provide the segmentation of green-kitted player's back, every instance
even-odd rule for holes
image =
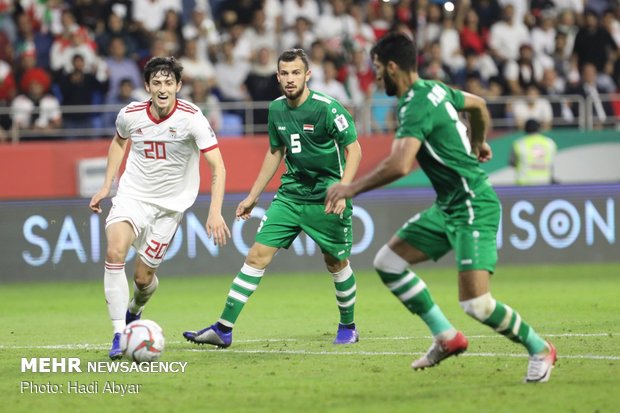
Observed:
[[[285,161],[287,170],[282,177],[278,195],[296,201],[308,203],[323,203],[327,189],[332,183],[340,181],[345,165],[344,148],[356,140],[357,135],[353,119],[343,106],[333,98],[311,90],[308,97],[299,107],[291,108],[284,96],[273,101],[269,108],[269,136],[271,148],[286,147]]]
[[[437,203],[442,207],[446,208],[471,196],[489,185],[486,173],[480,168],[477,156],[472,153],[466,126],[460,121],[458,113],[464,107],[464,96],[460,91],[452,89],[440,82],[418,79],[406,94],[401,97],[398,104],[398,114],[399,126],[395,138],[413,137],[423,141],[417,156],[418,162],[431,181],[437,193]]]

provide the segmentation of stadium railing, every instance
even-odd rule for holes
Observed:
[[[114,120],[122,105],[107,105],[61,106],[63,118],[68,119],[73,114],[89,115],[90,119],[87,127],[67,127],[67,121],[60,129],[44,130],[29,128],[19,128],[15,124],[6,131],[0,131],[4,136],[4,140],[9,140],[15,143],[40,139],[49,140],[91,139],[114,136],[115,131]],[[553,127],[568,127],[583,130],[620,128],[620,94],[600,94],[601,105],[591,97],[585,98],[579,95],[544,96],[556,109],[552,123]],[[218,108],[224,115],[222,125],[217,136],[249,136],[267,133],[267,124],[255,122],[255,110],[267,110],[270,102],[219,102]],[[354,106],[348,106],[355,118],[360,136],[393,132],[396,125],[395,116],[396,100],[392,98],[375,98]],[[493,130],[515,130],[516,124],[509,106],[519,99],[527,99],[527,96],[500,96],[486,99],[491,114],[504,113],[504,116],[494,116],[493,121]],[[10,124],[12,113],[11,107],[0,107],[0,124]],[[40,112],[39,108],[34,108],[33,117]],[[566,108],[562,113],[556,110],[560,107]],[[232,118],[234,125],[229,123]]]

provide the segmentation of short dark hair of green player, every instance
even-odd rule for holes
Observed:
[[[279,70],[280,61],[288,62],[292,62],[298,58],[300,58],[304,64],[306,72],[309,68],[308,56],[304,50],[299,48],[292,48],[294,49],[289,49],[285,51],[279,56],[277,64]]]
[[[400,33],[393,32],[387,34],[379,40],[371,50],[371,57],[376,56],[378,61],[383,65],[387,65],[388,61],[393,61],[404,71],[417,71],[417,48],[414,41],[409,37]]]
[[[181,78],[183,67],[174,57],[152,57],[146,64],[143,72],[144,82],[149,83],[152,76],[158,73],[160,73],[165,76],[173,73],[177,83],[181,81]]]

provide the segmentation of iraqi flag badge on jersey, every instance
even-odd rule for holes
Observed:
[[[303,130],[304,132],[308,132],[313,133],[314,131],[314,125],[308,124],[304,124],[303,126]]]
[[[169,132],[172,138],[174,139],[176,138],[177,132],[176,128],[172,127],[170,127],[169,130]]]

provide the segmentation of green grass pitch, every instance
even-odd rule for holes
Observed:
[[[233,346],[221,351],[185,343],[180,332],[208,325],[218,318],[233,276],[160,277],[160,287],[143,315],[158,322],[165,330],[167,346],[161,361],[187,361],[186,373],[21,373],[21,357],[79,357],[81,362],[106,361],[111,332],[100,282],[17,284],[0,286],[0,389],[2,412],[296,412],[417,412],[546,412],[620,412],[620,263],[552,266],[500,266],[492,282],[494,297],[514,307],[538,332],[554,341],[560,355],[549,384],[522,384],[527,364],[525,350],[464,315],[457,303],[456,274],[453,269],[427,268],[418,270],[449,319],[470,338],[470,348],[464,355],[446,360],[436,368],[415,372],[408,365],[427,349],[432,341],[419,318],[411,316],[370,271],[358,272],[357,322],[361,337],[359,344],[337,347],[332,344],[338,320],[333,285],[329,276],[321,272],[285,275],[268,272],[236,325]],[[19,391],[22,382],[63,384],[64,394],[35,394]],[[140,393],[121,395],[100,392],[105,382],[140,385]],[[67,382],[98,383],[98,394],[66,394]]]

